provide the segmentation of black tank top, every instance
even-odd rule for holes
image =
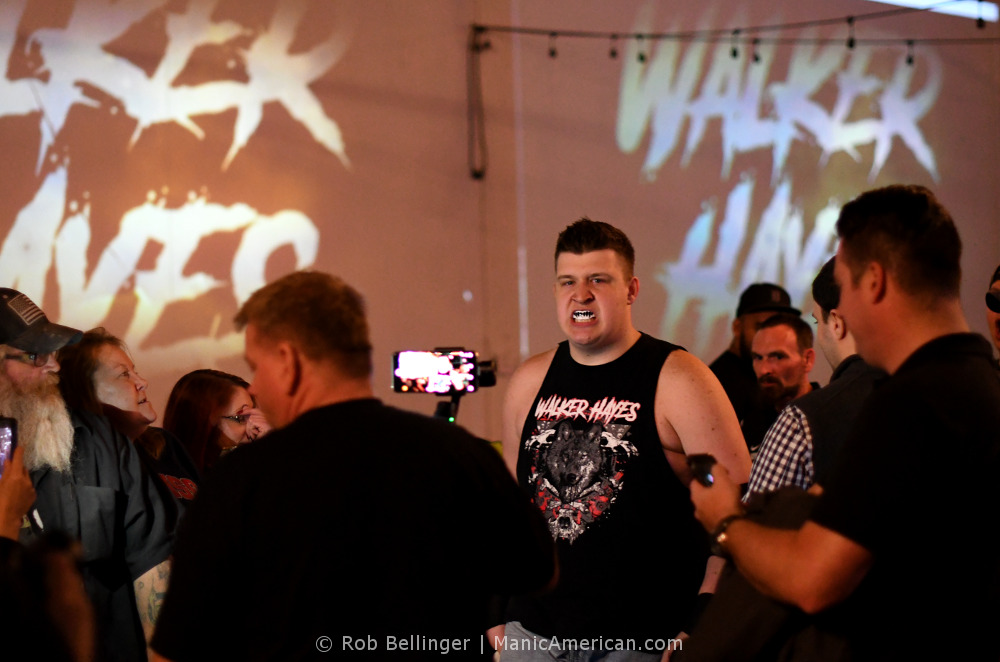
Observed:
[[[640,647],[646,638],[671,638],[684,626],[702,578],[707,554],[707,538],[694,518],[689,493],[668,464],[655,427],[654,404],[660,371],[670,352],[683,349],[644,334],[624,355],[605,365],[585,366],[572,359],[567,342],[560,344],[525,422],[517,461],[517,477],[543,515],[558,548],[560,571],[558,587],[543,596],[513,599],[508,616],[538,635],[579,638],[607,637],[637,638]]]

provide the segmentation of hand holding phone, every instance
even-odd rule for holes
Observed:
[[[0,474],[1,476],[6,465],[11,459],[18,443],[17,428],[17,420],[9,417],[0,416]]]
[[[6,462],[5,470],[0,479],[0,537],[17,540],[23,519],[35,501],[36,496],[30,476],[23,463],[23,448],[16,448]]]

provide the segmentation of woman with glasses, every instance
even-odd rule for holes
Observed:
[[[182,440],[198,468],[203,473],[211,469],[222,456],[244,443],[249,443],[270,429],[266,421],[256,408],[248,390],[249,384],[237,376],[217,370],[201,369],[187,374],[176,383],[169,397],[164,417],[164,427]]]
[[[68,406],[106,416],[116,430],[132,441],[141,460],[149,471],[164,483],[177,504],[181,513],[197,492],[200,474],[181,442],[168,432],[151,426],[158,416],[148,398],[147,383],[138,372],[123,341],[99,327],[86,332],[79,343],[63,347],[58,354],[60,369],[59,387]]]
[[[989,288],[986,294],[986,303],[987,307],[986,314],[987,322],[993,343],[1000,351],[1000,266],[998,266],[991,278]]]

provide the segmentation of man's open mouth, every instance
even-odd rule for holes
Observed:
[[[574,321],[583,322],[594,320],[596,316],[592,311],[586,310],[578,310],[573,312],[572,316]]]

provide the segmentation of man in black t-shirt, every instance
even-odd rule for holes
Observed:
[[[538,516],[507,473],[496,450],[453,424],[385,406],[372,396],[371,349],[361,295],[338,278],[317,272],[298,272],[277,280],[251,295],[235,320],[246,332],[245,358],[254,375],[250,390],[274,430],[265,437],[226,456],[201,487],[179,528],[172,580],[152,646],[159,657],[178,660],[290,660],[325,654],[352,659],[482,659],[491,653],[485,641],[489,606],[495,594],[513,594],[545,587],[554,572],[551,542]]]
[[[738,489],[719,467],[713,487],[691,486],[697,517],[748,580],[763,592],[818,615],[810,622],[821,632],[845,642],[856,659],[998,659],[1000,646],[993,632],[1000,619],[1000,552],[987,533],[1000,505],[995,483],[1000,467],[1000,389],[986,339],[970,332],[959,301],[961,241],[950,215],[926,188],[915,186],[893,186],[864,193],[842,209],[836,228],[841,240],[833,272],[841,291],[840,310],[854,332],[858,352],[867,362],[888,372],[891,376],[872,393],[858,418],[811,518],[798,530],[777,530],[746,521],[739,505]]]

